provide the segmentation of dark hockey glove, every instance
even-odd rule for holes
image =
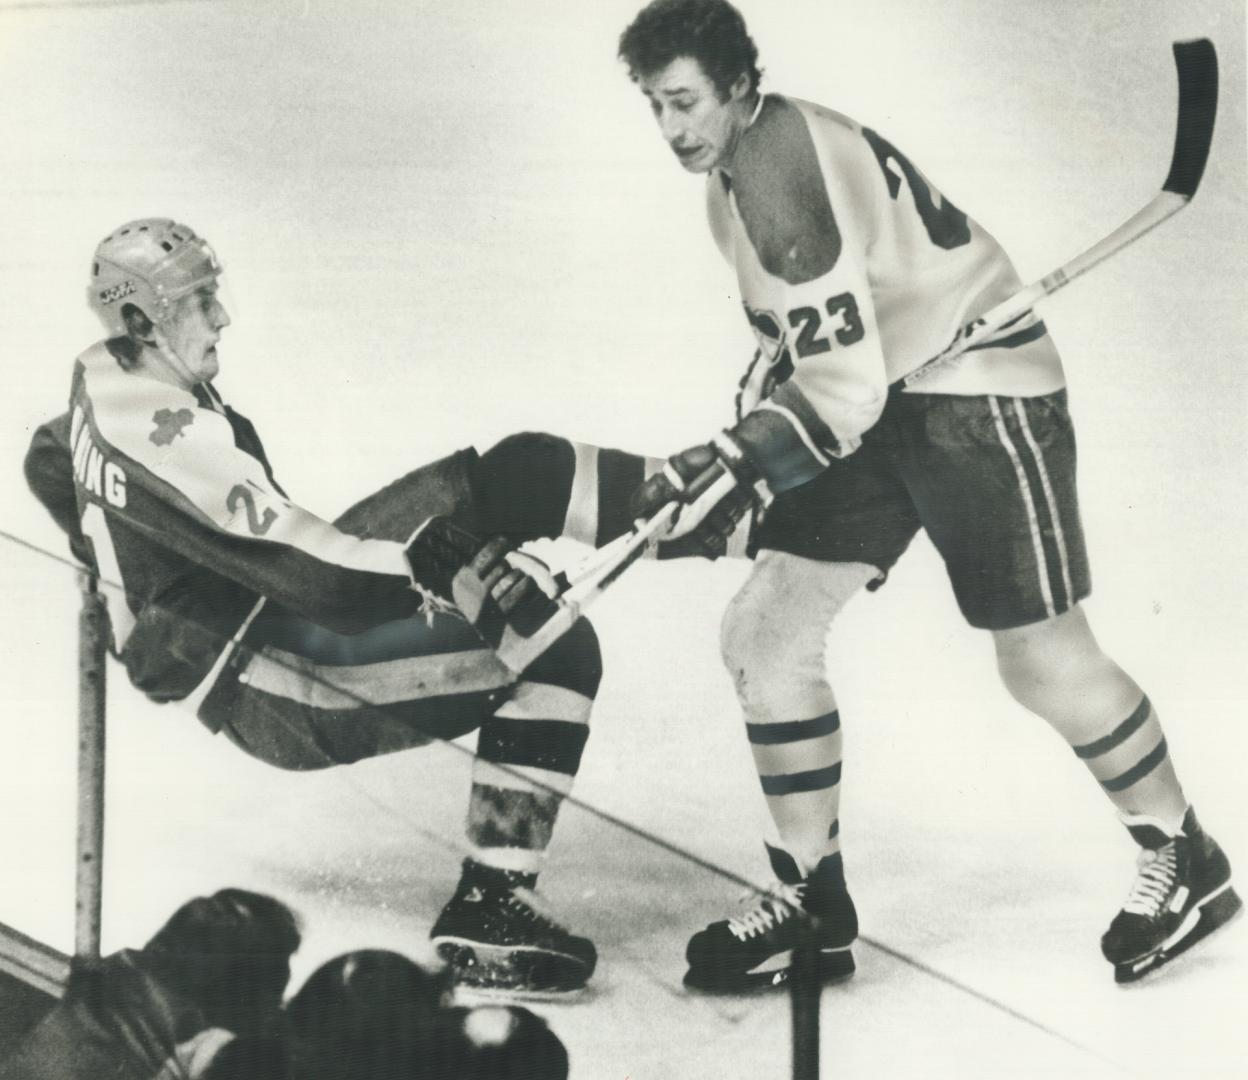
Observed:
[[[414,587],[434,610],[455,608],[494,651],[504,650],[510,632],[527,638],[555,612],[555,602],[538,584],[533,575],[512,565],[508,558],[537,563],[514,552],[511,544],[501,535],[485,541],[441,516],[429,518],[410,538],[405,551]]]
[[[724,554],[727,542],[741,520],[752,507],[770,502],[771,494],[759,471],[746,456],[733,438],[725,431],[711,443],[695,446],[671,457],[662,471],[646,479],[633,494],[630,509],[635,517],[649,517],[671,501],[681,503],[681,509],[671,529],[658,544],[658,557],[669,558],[693,555],[714,559]],[[731,474],[736,483],[727,493],[718,495],[710,490],[725,473]]]

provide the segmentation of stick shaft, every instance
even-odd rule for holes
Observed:
[[[969,349],[980,345],[1005,326],[1029,312],[1039,301],[1052,294],[1142,237],[1183,208],[1189,200],[1185,197],[1162,191],[1144,207],[1096,243],[1039,280],[1025,287],[962,328],[947,348],[902,379],[906,387],[920,383],[948,366]]]
[[[945,369],[967,350],[985,343],[987,339],[1031,310],[1035,304],[1136,241],[1183,208],[1195,194],[1205,170],[1215,124],[1218,89],[1218,65],[1216,49],[1207,38],[1173,44],[1179,91],[1178,111],[1170,170],[1162,189],[1145,206],[1096,243],[1038,281],[1021,290],[960,329],[947,347],[901,380],[908,388]]]

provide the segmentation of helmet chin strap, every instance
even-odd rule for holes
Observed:
[[[166,365],[168,374],[172,375],[177,384],[182,388],[189,391],[199,380],[194,376],[189,367],[176,352],[158,325],[152,323],[151,341],[143,343],[158,352]]]

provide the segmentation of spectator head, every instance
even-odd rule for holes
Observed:
[[[433,1056],[438,1019],[450,996],[450,976],[446,971],[430,972],[398,953],[382,950],[361,950],[339,956],[316,969],[288,1004],[286,1012],[300,1080],[412,1080],[439,1075],[426,1069]]]
[[[290,975],[290,958],[301,943],[297,920],[289,908],[270,896],[228,887],[209,897],[200,897],[183,904],[142,949],[143,955],[157,977],[203,1009],[206,1026],[219,1026],[242,1036],[266,1030],[277,1017]]]

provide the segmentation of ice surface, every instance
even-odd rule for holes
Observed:
[[[210,237],[227,266],[234,321],[222,344],[221,391],[257,423],[284,486],[326,516],[418,462],[519,429],[544,430],[658,454],[722,425],[749,345],[730,277],[705,233],[698,184],[678,171],[613,54],[634,3],[226,3],[0,4],[0,95],[10,119],[0,143],[0,353],[7,371],[1,430],[5,532],[61,554],[64,545],[23,487],[18,464],[33,426],[62,408],[71,358],[96,335],[81,299],[90,245],[129,216],[173,214]],[[1081,495],[1097,590],[1088,608],[1102,642],[1149,690],[1200,816],[1239,863],[1248,858],[1243,710],[1246,394],[1244,16],[1234,0],[1078,3],[923,2],[745,3],[771,86],[839,108],[889,134],[946,193],[1005,241],[1026,278],[1047,272],[1139,207],[1165,178],[1174,103],[1169,41],[1207,33],[1222,52],[1223,104],[1205,185],[1190,209],[1044,308],[1066,362],[1081,443]],[[881,593],[854,601],[829,642],[846,734],[842,838],[864,929],[855,980],[824,995],[823,1064],[827,1077],[1227,1077],[1248,1067],[1242,1010],[1248,937],[1240,926],[1154,983],[1127,992],[1114,988],[1096,940],[1132,880],[1132,846],[1069,751],[997,686],[987,639],[961,624],[935,553],[919,540]],[[603,962],[592,993],[577,1004],[539,1006],[571,1048],[574,1080],[785,1077],[789,1019],[785,997],[692,998],[679,987],[686,936],[737,903],[741,886],[611,823],[616,817],[740,878],[763,881],[763,806],[716,646],[718,619],[742,566],[641,565],[595,610],[608,668],[574,805],[566,807],[542,887],[562,916],[597,939]],[[437,747],[319,775],[283,775],[247,759],[178,711],[144,703],[113,673],[110,703],[105,948],[140,942],[187,895],[233,883],[277,892],[302,914],[306,933],[294,980],[345,948],[376,944],[427,957],[426,932],[456,877],[469,759],[463,748]],[[8,542],[0,566],[7,682],[0,787],[3,920],[67,950],[72,943],[75,588],[69,569]]]

